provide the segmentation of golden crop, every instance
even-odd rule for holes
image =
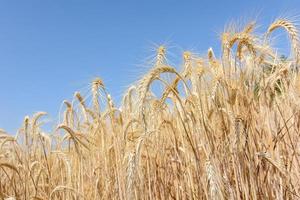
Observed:
[[[253,33],[257,23],[251,22],[241,29],[231,27],[225,30],[221,37],[221,55],[218,59],[210,47],[206,57],[200,57],[191,52],[183,52],[183,63],[180,72],[173,66],[168,63],[166,58],[167,50],[162,45],[157,51],[157,56],[152,68],[140,81],[125,92],[120,108],[116,107],[102,80],[98,78],[93,80],[90,86],[91,95],[89,99],[76,92],[72,101],[64,101],[64,111],[60,117],[60,124],[50,133],[45,133],[41,128],[44,112],[37,113],[31,117],[25,117],[23,125],[15,137],[0,130],[0,199],[147,199],[151,200],[158,199],[295,199],[300,198],[300,78],[298,74],[300,54],[299,36],[296,26],[288,19],[279,19],[270,25],[265,34],[260,35]],[[279,28],[285,30],[290,38],[291,56],[283,60],[270,45],[271,32]],[[165,88],[160,95],[151,87],[154,82]],[[92,105],[88,106],[87,100],[91,101]]]

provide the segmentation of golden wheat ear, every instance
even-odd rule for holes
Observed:
[[[211,62],[215,59],[215,55],[212,48],[211,47],[208,49],[208,53],[207,53],[209,61]]]
[[[79,92],[77,90],[74,95],[77,99],[79,102],[81,106],[80,105],[84,118],[86,122],[90,121],[88,120],[87,109],[84,98],[83,98]]]
[[[32,120],[31,125],[33,130],[36,130],[34,129],[38,128],[38,120],[44,116],[48,115],[47,114],[46,112],[40,111],[42,112],[38,112],[34,114]]]
[[[283,28],[287,32],[289,37],[291,41],[291,49],[294,55],[296,63],[298,64],[299,63],[300,49],[299,51],[300,46],[299,39],[299,33],[298,29],[295,24],[290,20],[284,18],[280,18],[280,19],[275,20],[269,27],[266,34],[267,36],[268,37],[269,37],[271,33],[275,30],[279,28]]]
[[[160,46],[157,50],[156,63],[155,67],[158,67],[164,64],[165,64],[166,58],[166,50],[165,46]]]
[[[254,30],[256,26],[256,21],[251,21],[253,22],[248,23],[244,28],[243,32],[248,34],[254,31]]]
[[[92,96],[93,106],[94,112],[98,114],[99,116],[100,114],[100,102],[99,104],[100,91],[98,91],[102,88],[106,93],[105,88],[103,81],[99,78],[95,78],[92,82]]]
[[[74,123],[74,119],[75,121],[74,117],[75,113],[73,109],[73,105],[69,102],[66,100],[64,100],[63,103],[66,107],[66,110],[64,111],[63,118],[63,123],[69,126],[73,127]]]

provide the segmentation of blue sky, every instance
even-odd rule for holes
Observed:
[[[231,20],[238,19],[249,19],[257,17],[262,25],[271,23],[277,16],[292,12],[292,16],[299,13],[300,5],[299,0],[253,0],[245,1],[241,0],[179,1],[163,0],[144,1],[140,0],[132,1],[52,0],[0,0],[0,127],[14,133],[21,124],[25,115],[30,115],[37,111],[45,111],[49,113],[49,119],[55,122],[62,100],[71,98],[74,92],[78,90],[84,93],[93,77],[99,76],[103,79],[108,90],[117,101],[119,101],[125,88],[137,79],[146,68],[142,66],[147,57],[153,55],[153,44],[167,43],[176,54],[184,50],[193,50],[204,54],[209,47],[219,48],[218,34],[222,31],[225,24]]]

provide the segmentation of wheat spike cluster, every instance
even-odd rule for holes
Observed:
[[[164,45],[159,47],[153,64],[149,71],[125,92],[118,108],[101,78],[96,78],[89,84],[90,92],[88,96],[75,91],[73,99],[64,101],[57,126],[51,131],[45,132],[43,126],[46,113],[41,111],[25,118],[21,127],[15,136],[0,129],[0,199],[118,199],[122,200],[143,199],[151,200],[162,199],[300,199],[300,79],[299,68],[300,50],[298,29],[294,22],[283,17],[274,21],[263,34],[257,34],[257,22],[251,22],[242,27],[229,25],[220,36],[220,56],[216,56],[213,49],[209,48],[205,56],[189,51],[183,52],[181,65],[173,66],[167,58],[168,50]],[[289,38],[290,54],[286,59],[279,55],[271,43],[276,29],[284,31]],[[154,85],[161,87],[161,91],[155,89]]]

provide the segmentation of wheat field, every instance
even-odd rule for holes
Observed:
[[[231,25],[226,27],[220,38],[220,56],[215,56],[213,49],[209,48],[206,55],[202,56],[193,52],[183,52],[181,66],[173,66],[167,59],[167,50],[165,46],[160,46],[150,71],[124,93],[121,104],[118,109],[101,78],[95,78],[89,85],[91,95],[85,96],[75,91],[73,99],[64,101],[59,123],[52,132],[46,133],[42,127],[46,113],[40,112],[25,117],[23,124],[14,137],[0,129],[0,199],[119,199],[123,200],[142,199],[300,199],[300,76],[298,72],[300,53],[299,37],[296,24],[285,18],[279,18],[266,28],[264,33],[258,34],[256,30],[257,23],[253,21],[242,27]],[[281,28],[288,36],[291,55],[285,58],[279,55],[272,45],[273,31]],[[155,89],[154,84],[163,90]]]

